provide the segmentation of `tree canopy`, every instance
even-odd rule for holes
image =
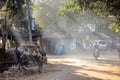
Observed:
[[[9,15],[11,16],[21,13],[20,11],[23,9],[23,4],[25,4],[25,0],[1,0],[0,5],[0,9],[7,11],[8,11]]]
[[[120,27],[119,29],[120,25],[120,16],[119,18],[120,14],[120,7],[119,3],[120,5],[120,0],[63,0],[63,6],[60,8],[59,12],[60,10],[61,15],[63,15],[69,17],[68,14],[69,13],[76,13],[74,12],[79,11],[81,15],[85,15],[87,13],[94,13],[103,18],[106,18],[115,17],[110,19],[114,19],[113,20],[112,24],[110,24],[109,28],[116,31],[116,32],[120,32]]]
[[[26,8],[26,1],[31,1],[29,0],[1,0],[0,7],[0,15],[1,13],[0,17],[2,17],[6,16],[6,18],[7,19],[3,18],[5,21],[4,22],[6,21],[7,23],[3,23],[3,27],[5,27],[4,24],[6,24],[8,26],[14,25],[13,26],[18,28],[22,27],[23,28],[24,26],[24,29],[27,28],[27,24],[26,13],[27,9]]]

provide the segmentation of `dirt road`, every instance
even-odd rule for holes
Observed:
[[[92,58],[90,58],[90,56],[87,58],[82,58],[77,56],[75,57],[65,56],[67,57],[59,56],[49,56],[48,59],[48,64],[46,65],[44,65],[44,69],[42,73],[40,74],[29,75],[22,78],[22,80],[120,80],[120,60],[115,58],[115,56],[111,56],[113,57],[109,59],[106,59],[110,57],[109,56],[106,58],[104,57],[98,60],[97,61]]]

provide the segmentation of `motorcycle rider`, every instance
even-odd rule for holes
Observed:
[[[99,46],[97,42],[95,42],[94,48],[94,52],[93,56],[96,58],[97,57],[99,57]]]
[[[95,42],[94,49],[98,49],[98,45],[97,42]]]

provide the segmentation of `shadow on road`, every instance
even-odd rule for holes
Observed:
[[[120,61],[112,60],[98,59],[100,60],[97,60],[98,63],[105,64],[118,65],[120,65]]]
[[[57,64],[50,64],[52,63],[48,64],[48,68],[45,68],[48,70],[43,71],[42,76],[43,74],[48,76],[45,77],[49,77],[44,79],[45,80],[104,80],[99,78],[93,77],[91,75],[91,78],[88,74],[81,72],[77,72],[77,70],[80,71],[77,69],[84,69],[86,68],[71,66],[72,65],[59,64],[55,65]]]
[[[120,66],[119,61],[114,60],[98,59],[100,60],[88,59],[83,59],[83,60],[76,58],[75,59],[70,57],[62,57],[55,56],[48,58],[48,65],[47,63],[44,67],[44,69],[41,74],[29,75],[24,75],[24,77],[20,80],[32,80],[30,79],[35,80],[119,80],[120,78]]]

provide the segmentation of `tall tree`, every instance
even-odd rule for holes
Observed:
[[[107,18],[112,16],[113,17],[115,17],[111,19],[113,19],[113,21],[112,25],[109,26],[109,28],[115,30],[116,32],[120,32],[120,27],[119,29],[120,25],[120,16],[119,18],[120,14],[120,7],[119,3],[120,5],[120,0],[65,0],[67,1],[63,0],[63,5],[60,9],[59,12],[60,10],[61,15],[63,15],[67,16],[67,13],[73,13],[77,11],[79,11],[81,15],[84,15],[89,12],[92,13],[96,13],[97,15],[102,17],[103,18]]]
[[[2,53],[1,53],[4,63],[3,65],[6,69],[6,56],[5,51],[6,53],[5,48],[6,38],[8,33],[7,29],[8,31],[8,25],[7,27],[8,24],[6,23],[11,23],[13,19],[13,17],[17,15],[17,16],[21,16],[19,15],[24,12],[22,12],[23,6],[23,5],[25,2],[25,0],[1,0],[0,5],[0,13],[3,12],[2,14],[5,15],[4,22],[2,28],[3,29],[0,29],[1,30],[2,38]]]

